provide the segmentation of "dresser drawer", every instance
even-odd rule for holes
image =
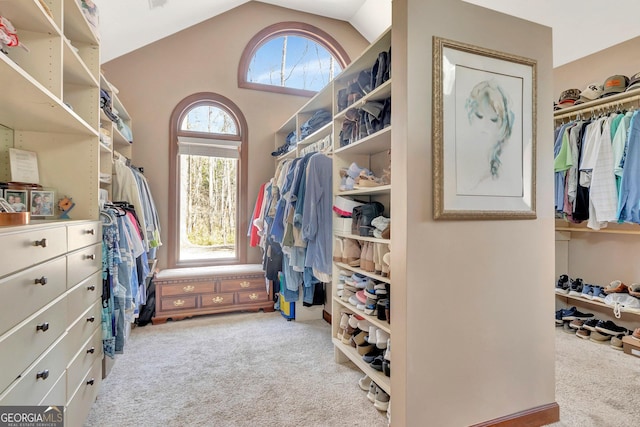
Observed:
[[[216,294],[202,294],[202,307],[219,307],[233,305],[234,303],[234,293],[218,293]]]
[[[95,303],[97,299],[101,297],[102,291],[102,272],[98,271],[80,283],[70,290],[67,296],[67,303],[68,307],[67,314],[68,324],[72,324],[88,307]]]
[[[102,303],[99,298],[91,307],[81,314],[69,328],[68,331],[69,349],[68,358],[71,359],[74,355],[78,348],[90,338],[96,330],[101,330],[101,319]]]
[[[259,302],[264,302],[269,300],[268,294],[263,290],[259,291],[252,291],[238,292],[238,304],[249,304]]]
[[[72,397],[67,403],[65,415],[65,427],[79,427],[83,426],[87,416],[97,396],[100,387],[102,375],[101,376],[102,365],[100,360],[96,360],[90,369],[83,378],[77,390],[71,391]]]
[[[67,288],[71,288],[83,280],[97,271],[101,271],[102,267],[101,254],[102,256],[102,249],[101,244],[96,244],[84,249],[78,250],[67,255]]]
[[[172,284],[161,284],[160,287],[156,281],[156,290],[160,289],[160,295],[164,297],[177,295],[196,294],[216,292],[215,291],[213,282],[209,283],[194,283]]]
[[[22,321],[32,313],[37,311],[66,291],[66,261],[65,257],[60,257],[16,274],[0,279],[0,336]]]
[[[80,224],[67,226],[68,251],[73,251],[96,243],[100,243],[102,239],[101,223],[96,221],[97,222],[88,222]]]
[[[6,233],[0,233],[0,248],[4,249],[3,259],[0,265],[0,277],[10,274],[41,262],[61,255],[67,251],[66,228],[63,224],[59,226],[38,228],[34,230]]]
[[[71,393],[79,387],[81,381],[96,360],[101,360],[103,356],[102,333],[101,328],[94,332],[92,336],[78,349],[73,350],[77,352],[67,367],[67,390],[69,390],[69,394],[68,398],[71,398]],[[61,401],[65,403],[68,399],[66,398]]]
[[[63,406],[66,401],[66,371],[56,382],[44,398],[40,401],[38,405],[43,406],[58,406],[58,409],[63,410],[64,406]]]
[[[4,390],[12,382],[57,339],[64,333],[66,325],[66,297],[61,296],[5,334],[0,339],[0,390]]]
[[[167,311],[186,310],[196,308],[198,295],[187,295],[189,296],[171,297],[162,297],[160,300],[160,311]]]
[[[23,373],[22,377],[13,383],[9,389],[4,392],[0,398],[0,405],[38,405],[43,398],[49,393],[61,376],[65,375],[65,370],[67,358],[66,342],[64,336],[59,339],[34,363]]]
[[[249,290],[260,290],[264,291],[266,289],[266,285],[264,276],[260,277],[241,279],[222,279],[221,284],[220,292],[233,292]]]

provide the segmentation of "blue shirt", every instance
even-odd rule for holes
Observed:
[[[637,110],[632,116],[629,128],[627,145],[627,149],[622,177],[617,215],[620,222],[627,222],[640,223],[640,120]]]

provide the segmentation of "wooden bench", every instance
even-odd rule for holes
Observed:
[[[155,317],[151,320],[153,324],[165,323],[167,319],[178,320],[198,315],[238,311],[274,311],[271,292],[261,264],[245,264],[239,265],[167,269],[159,272],[155,276],[156,302],[156,310]]]

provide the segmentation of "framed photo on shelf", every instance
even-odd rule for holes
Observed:
[[[15,212],[28,212],[28,192],[25,190],[13,190],[5,189],[4,192],[5,200],[11,205]]]
[[[433,120],[432,131],[433,151],[434,219],[536,219],[535,194],[536,156],[536,61],[526,58],[433,36]]]
[[[53,190],[31,190],[30,195],[30,212],[33,217],[49,217],[55,215],[54,198],[55,195]]]

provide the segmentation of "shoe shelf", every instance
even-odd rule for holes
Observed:
[[[391,280],[389,277],[385,277],[365,270],[358,267],[353,267],[348,264],[340,262],[334,262],[337,267],[347,270],[365,275],[375,280],[391,284]]]
[[[391,395],[391,390],[390,377],[385,376],[383,373],[374,369],[362,359],[362,356],[358,353],[356,349],[343,343],[337,338],[333,336],[332,340],[336,349],[343,353],[348,358],[365,374],[369,376],[372,380],[388,394]]]
[[[356,235],[352,234],[336,232],[334,230],[334,236],[337,237],[347,238],[355,240],[363,241],[367,241],[377,243],[385,243],[387,244],[391,243],[391,239],[384,239],[372,237]]]
[[[391,125],[390,125],[371,135],[362,138],[342,147],[335,149],[333,153],[342,155],[363,154],[368,154],[381,152],[389,150],[391,146]],[[339,141],[338,134],[334,139],[335,141]]]
[[[575,301],[584,303],[590,305],[607,308],[613,310],[613,306],[607,304],[599,301],[590,300],[584,297],[565,294],[555,292],[556,297],[566,298],[568,302],[569,301]],[[628,313],[633,315],[640,316],[640,310],[636,310],[623,308],[619,308],[621,313]]]
[[[363,311],[359,310],[355,307],[347,302],[342,300],[340,297],[334,296],[333,298],[334,302],[346,308],[351,312],[365,318],[368,322],[382,330],[390,334],[391,333],[390,324],[386,321],[381,320],[374,316],[365,314]]]

